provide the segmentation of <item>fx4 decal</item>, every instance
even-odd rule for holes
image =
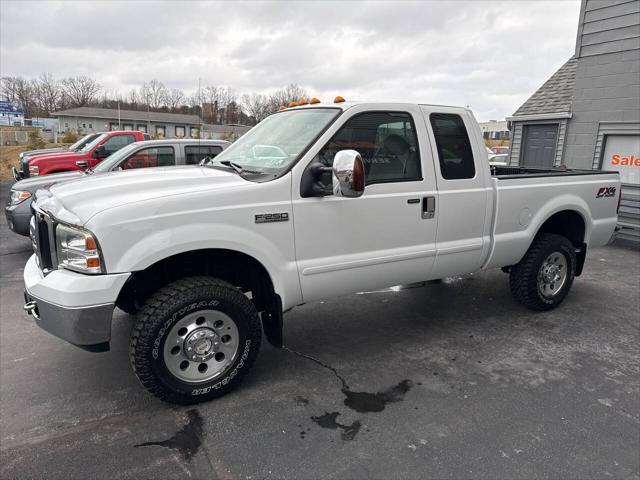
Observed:
[[[265,223],[278,222],[289,221],[289,214],[286,212],[282,213],[278,213],[256,214],[255,217],[255,223]]]
[[[616,192],[616,187],[600,187],[596,195],[596,198],[608,197],[612,197],[615,196]]]

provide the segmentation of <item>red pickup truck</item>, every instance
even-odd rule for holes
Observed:
[[[148,134],[137,131],[111,131],[100,133],[95,139],[88,143],[77,152],[58,152],[33,156],[25,157],[21,163],[18,175],[22,178],[33,176],[67,171],[82,170],[93,167],[107,157],[123,147],[132,143],[151,139]]]

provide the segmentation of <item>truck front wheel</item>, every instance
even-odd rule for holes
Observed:
[[[190,277],[170,283],[147,299],[137,317],[132,333],[130,347],[130,360],[134,371],[145,388],[162,400],[183,404],[197,403],[224,395],[238,385],[255,360],[261,344],[261,329],[258,314],[252,302],[234,286],[220,280],[208,277]]]
[[[519,302],[528,308],[539,311],[548,310],[554,308],[562,302],[568,293],[575,277],[576,261],[575,248],[569,240],[557,234],[541,233],[536,238],[522,260],[510,269],[510,288],[513,295]]]

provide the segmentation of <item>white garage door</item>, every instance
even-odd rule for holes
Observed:
[[[605,140],[605,145],[601,169],[619,171],[622,184],[622,199],[619,214],[619,225],[621,229],[618,236],[640,241],[640,135],[606,135]]]

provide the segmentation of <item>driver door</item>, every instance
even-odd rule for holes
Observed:
[[[366,187],[363,195],[359,199],[330,196],[303,198],[299,189],[304,172],[293,178],[293,208],[296,254],[303,297],[305,301],[419,281],[427,279],[434,264],[437,217],[437,210],[427,214],[427,205],[436,205],[437,193],[432,159],[425,125],[419,109],[407,105],[403,110],[391,109],[383,111],[358,111],[358,107],[349,108],[330,130],[331,138],[319,146],[311,159],[330,166],[336,153],[341,150],[352,149],[359,152],[365,164]],[[328,172],[321,181],[328,185],[332,180]]]

